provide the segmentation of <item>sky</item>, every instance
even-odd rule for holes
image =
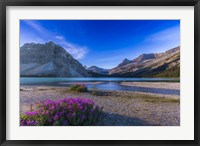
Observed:
[[[94,65],[103,68],[110,69],[117,66],[120,63],[126,58],[132,60],[140,55],[144,53],[160,53],[180,45],[180,20],[20,20],[20,46],[22,46],[26,43],[45,43],[51,41],[61,46],[76,59],[83,65],[89,67]]]

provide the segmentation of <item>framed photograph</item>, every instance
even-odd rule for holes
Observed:
[[[199,94],[198,88],[199,84],[198,65],[200,63],[198,58],[199,50],[200,2],[191,0],[159,0],[126,0],[122,1],[118,0],[108,1],[100,0],[96,1],[88,0],[48,0],[34,1],[8,0],[0,2],[1,16],[1,37],[0,41],[1,47],[1,87],[0,130],[1,145],[70,145],[107,145],[111,144],[120,145],[156,145],[199,145],[199,102],[198,98]]]

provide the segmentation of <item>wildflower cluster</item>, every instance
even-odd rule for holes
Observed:
[[[64,99],[56,101],[49,100],[39,103],[35,111],[30,111],[25,114],[27,115],[21,115],[20,120],[20,125],[23,126],[87,126],[94,125],[97,121],[99,117],[102,110],[102,109],[95,105],[93,101],[89,99],[81,98],[64,98]]]
[[[83,92],[87,92],[88,90],[86,86],[82,84],[74,84],[76,85],[72,85],[70,88],[71,91]]]

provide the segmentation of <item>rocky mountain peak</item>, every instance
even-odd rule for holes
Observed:
[[[118,67],[126,65],[131,62],[131,61],[126,58],[118,65]]]
[[[45,43],[45,45],[53,46],[57,45],[52,41],[48,41],[50,42]]]
[[[65,49],[51,41],[44,44],[27,43],[23,45],[20,49],[20,72],[21,76],[46,76],[67,77],[79,77],[88,76],[87,71],[82,65],[81,63],[80,63],[69,54]]]
[[[143,54],[136,58],[126,65],[118,66],[108,71],[110,76],[121,77],[180,77],[179,73],[180,71],[180,47],[175,47],[177,48],[174,48],[162,53],[157,53]]]
[[[132,61],[136,62],[141,62],[145,60],[154,59],[155,58],[155,54],[153,53],[149,53],[151,54],[143,54],[138,57]]]
[[[167,54],[172,53],[179,51],[180,50],[180,46],[179,46],[177,47],[176,47],[166,51],[165,53],[169,53]]]
[[[126,57],[123,61],[125,63],[130,62],[130,59],[129,61]]]
[[[58,45],[51,41],[44,44],[34,43],[27,43],[20,47],[20,75],[28,77],[45,77],[49,76],[58,77],[89,77],[87,76],[96,77],[108,76],[117,77],[137,77],[160,76],[179,77],[180,63],[180,47],[173,48],[169,50],[162,53],[157,53],[143,54],[139,56],[133,60],[130,60],[126,58],[116,67],[110,70],[102,68],[96,66],[92,66],[88,68],[82,66],[82,64],[71,56],[64,48]]]
[[[107,75],[109,70],[107,69],[101,68],[96,66],[92,66],[88,68],[88,70],[93,72],[96,73],[100,74]]]

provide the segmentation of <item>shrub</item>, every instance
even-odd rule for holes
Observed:
[[[64,98],[64,99],[56,101],[49,100],[41,102],[38,104],[36,110],[27,112],[26,115],[21,115],[20,118],[20,125],[23,126],[87,126],[94,125],[97,121],[101,113],[102,109],[95,105],[93,101],[89,99],[81,98]]]
[[[94,87],[92,89],[92,95],[97,96],[98,94],[97,89],[98,88]]]
[[[71,91],[82,92],[87,92],[88,90],[86,86],[81,84],[75,84],[77,85],[72,85],[70,88]]]

